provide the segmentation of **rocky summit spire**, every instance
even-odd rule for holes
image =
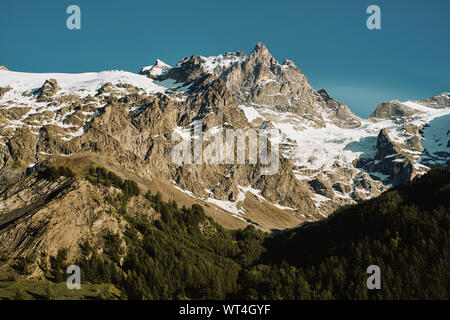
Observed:
[[[154,65],[154,66],[158,66],[162,68],[170,68],[172,67],[161,60],[160,59],[156,59],[156,61]]]
[[[173,67],[165,63],[161,60],[157,58],[154,64],[154,65],[144,67],[140,70],[139,74],[144,75],[146,75],[151,78],[155,79],[159,76],[166,70],[167,70]]]
[[[266,56],[270,55],[270,54],[267,48],[263,43],[259,42],[258,42],[254,48],[252,52],[253,55],[261,55]]]

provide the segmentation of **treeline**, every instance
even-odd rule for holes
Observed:
[[[109,187],[111,186],[121,190],[121,192],[113,197],[108,195],[105,199],[113,206],[114,206],[119,213],[126,216],[126,207],[127,203],[131,197],[139,195],[142,192],[136,182],[128,179],[124,180],[112,172],[107,170],[102,167],[89,167],[88,172],[85,177],[88,181],[96,185],[100,184]]]
[[[260,264],[278,267],[290,265],[294,273],[298,271],[309,285],[312,298],[321,297],[340,299],[448,299],[450,295],[449,243],[450,239],[450,172],[440,169],[434,169],[406,185],[396,187],[376,198],[339,210],[327,219],[296,230],[287,230],[275,237],[268,239],[265,244],[267,251],[261,259]],[[381,290],[366,290],[366,268],[373,264],[381,268]],[[260,265],[245,273],[246,278],[254,283],[248,287],[258,289],[263,282],[258,279],[261,274]],[[266,290],[256,290],[258,298],[274,298],[276,293],[273,288],[268,295]],[[284,288],[287,292],[296,286],[295,280]]]
[[[276,236],[270,236],[250,226],[242,230],[225,230],[204,214],[203,207],[196,205],[179,209],[175,201],[164,202],[160,194],[153,195],[149,193],[145,196],[156,211],[161,214],[161,218],[152,222],[143,213],[136,216],[124,215],[130,225],[124,236],[108,235],[105,239],[105,248],[102,254],[87,243],[81,247],[82,257],[76,262],[80,267],[85,281],[97,283],[112,283],[122,291],[122,299],[448,299],[450,286],[449,261],[449,225],[450,173],[440,169],[435,169],[407,185],[396,187],[376,198],[339,210],[328,219],[283,232]],[[381,290],[368,290],[366,286],[366,268],[373,263],[381,268]],[[59,259],[53,267],[61,270]]]
[[[50,181],[54,181],[58,179],[59,177],[63,176],[71,178],[76,176],[75,175],[75,174],[69,167],[63,166],[56,167],[52,166],[47,166],[39,173],[41,178],[44,178]]]
[[[129,180],[124,180],[112,172],[107,170],[102,167],[89,167],[86,177],[87,180],[94,184],[101,184],[107,186],[107,187],[112,186],[122,190],[123,194],[127,199],[133,196],[136,196],[140,194],[140,189],[135,181]]]
[[[130,226],[125,237],[127,253],[120,259],[124,250],[118,235],[109,235],[106,247],[106,255],[101,256],[85,245],[82,258],[78,262],[84,272],[85,280],[96,283],[106,282],[115,284],[122,292],[123,298],[134,299],[224,299],[233,295],[239,288],[238,278],[243,265],[250,265],[256,261],[264,249],[262,243],[266,235],[252,227],[236,232],[224,230],[211,219],[206,216],[201,206],[195,204],[190,208],[178,208],[175,202],[163,202],[160,195],[146,194],[147,199],[152,202],[153,207],[161,213],[161,219],[151,222],[146,215],[138,215],[134,217],[126,216]]]

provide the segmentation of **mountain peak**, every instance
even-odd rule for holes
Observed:
[[[156,61],[154,65],[155,66],[157,66],[166,68],[170,68],[172,67],[161,60],[160,59],[156,59]]]
[[[140,70],[139,74],[151,76],[158,76],[162,74],[162,72],[168,69],[172,68],[172,67],[161,60],[157,58],[154,64],[154,65],[144,67]]]
[[[258,42],[254,48],[252,52],[252,54],[270,55],[270,54],[267,48],[262,42]]]

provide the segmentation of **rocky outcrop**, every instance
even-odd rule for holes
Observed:
[[[156,80],[167,70],[171,68],[172,67],[166,64],[162,61],[158,59],[157,59],[154,65],[152,66],[145,67],[140,70],[139,74],[148,76],[148,77]]]
[[[9,87],[0,87],[0,98],[2,98],[6,92],[7,92],[11,90],[11,87],[7,86]]]
[[[431,108],[437,108],[439,109],[446,108],[450,107],[450,93],[446,92],[439,94],[426,99],[422,99],[418,101],[418,102]]]
[[[317,92],[326,104],[326,105],[330,112],[329,114],[329,118],[333,123],[339,127],[346,128],[355,128],[360,126],[361,124],[360,118],[353,113],[348,106],[329,96],[328,92],[324,89],[317,91]]]
[[[394,101],[384,102],[378,105],[374,112],[371,114],[370,118],[377,118],[384,119],[395,118],[402,117],[400,118],[409,117],[413,115],[417,112],[402,104],[396,100],[392,100]]]
[[[273,57],[262,43],[258,43],[250,54],[221,74],[220,77],[224,79],[228,87],[235,97],[239,104],[257,106],[279,112],[290,112],[303,118],[305,122],[312,122],[315,126],[322,127],[330,120],[340,127],[352,127],[359,126],[359,118],[351,112],[348,107],[334,99],[330,98],[325,91],[317,92],[311,87],[307,78],[293,62],[287,59],[281,64]]]
[[[175,83],[181,83],[179,84],[189,85],[195,80],[205,75],[205,71],[201,65],[201,61],[198,57],[194,56],[190,56],[182,60],[178,63],[176,67],[169,69],[157,78],[155,79],[162,81],[169,79],[175,80]]]
[[[338,181],[339,182],[335,182],[332,186],[333,189],[343,194],[348,194],[352,190],[351,186],[342,182]]]
[[[386,129],[382,129],[378,135],[376,147],[377,151],[374,159],[367,162],[363,162],[362,168],[366,171],[371,173],[376,176],[380,177],[384,183],[394,185],[403,184],[413,179],[416,173],[412,161],[390,138]]]
[[[381,160],[385,158],[394,156],[399,153],[397,147],[393,141],[389,138],[388,132],[386,129],[382,129],[379,134],[377,138],[377,145],[376,143],[377,152],[375,158],[375,160]]]
[[[68,249],[68,258],[73,261],[80,255],[80,245],[87,241],[93,246],[103,247],[106,235],[118,234],[121,238],[126,229],[127,223],[105,199],[107,195],[114,196],[118,191],[113,188],[108,188],[101,186],[95,186],[81,178],[66,178],[62,177],[53,182],[38,178],[37,174],[33,174],[18,182],[6,190],[0,191],[0,251],[10,253],[10,258],[29,256],[34,259],[34,276],[41,272],[38,265],[43,257],[55,256],[60,249]],[[147,201],[140,197],[133,197],[129,203],[129,214],[133,215],[137,212],[147,215],[151,220],[159,217]]]
[[[334,193],[329,183],[330,182],[325,181],[322,177],[318,177],[308,182],[310,183],[309,184],[314,191],[316,193],[328,198],[334,198]],[[345,187],[341,187],[342,191],[344,191]],[[346,193],[349,191],[345,192]]]
[[[0,70],[8,71],[8,70],[5,66],[1,65],[0,66]]]
[[[54,79],[48,79],[50,80],[46,80],[42,87],[38,90],[37,95],[37,101],[39,102],[43,102],[50,101],[50,100],[56,93],[56,92],[60,90],[60,88],[58,85],[57,81]]]
[[[37,137],[27,128],[18,128],[15,132],[14,136],[9,140],[7,144],[12,161],[23,161],[27,163],[31,163],[35,160],[36,148]]]
[[[373,194],[377,195],[386,190],[385,186],[381,182],[373,179],[368,173],[364,172],[358,172],[352,180],[352,191],[350,192],[350,196],[353,200],[357,202],[371,198]]]

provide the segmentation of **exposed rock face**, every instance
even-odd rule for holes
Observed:
[[[380,172],[390,177],[394,185],[406,183],[414,178],[414,170],[411,162],[406,156],[402,154],[398,147],[392,141],[389,137],[386,129],[382,129],[377,140],[377,152],[375,158],[378,162],[375,167],[377,172]]]
[[[376,147],[377,151],[373,160],[363,164],[362,168],[374,174],[380,173],[385,176],[383,180],[384,183],[396,185],[405,183],[413,179],[416,173],[414,169],[412,161],[408,155],[401,151],[401,148],[390,139],[386,129],[382,129],[378,135]]]
[[[344,128],[355,128],[360,126],[361,122],[359,118],[352,112],[348,106],[329,96],[325,89],[322,89],[317,92],[326,104],[329,111],[329,118],[332,119],[333,123],[339,127]]]
[[[38,90],[37,95],[37,101],[39,102],[43,102],[47,101],[56,94],[56,92],[61,89],[60,88],[57,83],[58,82],[54,79],[48,79],[50,80],[46,80],[42,87]]]
[[[446,108],[450,107],[450,93],[442,93],[426,99],[419,100],[418,102],[426,106],[433,108]]]
[[[311,122],[318,127],[322,127],[328,122],[332,122],[340,127],[356,127],[360,125],[359,118],[351,112],[347,106],[330,97],[325,90],[317,92],[311,87],[308,80],[292,61],[285,59],[283,64],[279,64],[262,43],[258,43],[250,55],[241,59],[226,71],[219,76],[226,81],[228,87],[235,97],[239,104],[249,104],[262,109],[293,113],[299,116],[306,122]]]
[[[437,138],[433,126],[425,127],[426,123],[450,113],[447,93],[423,100],[403,102],[393,101],[379,105],[369,120],[357,118],[346,105],[332,98],[324,89],[315,92],[306,77],[294,63],[286,59],[280,64],[260,42],[251,53],[237,52],[211,57],[185,57],[174,68],[159,60],[152,66],[141,68],[140,75],[110,71],[77,78],[69,85],[55,74],[50,80],[36,76],[10,80],[0,74],[0,164],[0,185],[9,186],[15,181],[27,178],[33,165],[57,158],[71,159],[86,153],[107,158],[125,173],[133,173],[147,181],[164,181],[196,201],[236,220],[249,222],[263,208],[305,220],[318,220],[340,206],[376,196],[389,186],[404,182],[436,165],[447,163],[448,134]],[[230,129],[254,130],[260,138],[264,129],[274,129],[280,136],[273,142],[280,150],[278,171],[272,175],[261,175],[262,163],[252,164],[175,164],[170,153],[180,141],[192,141],[195,124],[201,122],[203,132]],[[215,140],[202,139],[202,151],[212,145]],[[274,225],[261,222],[257,226],[269,231]],[[17,79],[24,85],[16,86]]]
[[[408,117],[412,116],[415,112],[411,109],[402,104],[398,101],[394,100],[395,101],[384,102],[377,106],[376,110],[372,113],[371,118],[390,119],[388,118],[399,117]]]
[[[0,193],[0,250],[11,253],[11,258],[18,256],[29,256],[35,259],[34,276],[40,272],[37,264],[42,257],[56,256],[59,249],[68,248],[68,259],[74,259],[79,255],[80,245],[87,241],[94,246],[103,244],[105,236],[112,234],[122,235],[126,228],[127,223],[105,199],[105,195],[114,195],[118,192],[114,188],[98,187],[83,179],[76,179],[60,178],[52,183],[33,174]],[[158,216],[154,210],[148,206],[148,202],[140,197],[134,197],[128,205],[130,208],[129,213],[133,215],[138,209],[140,214],[146,214],[150,219],[154,219]]]
[[[10,90],[11,90],[11,87],[0,87],[0,97],[1,99],[4,95],[4,94]]]
[[[14,136],[9,140],[7,144],[11,157],[13,161],[23,161],[29,163],[33,162],[35,158],[37,137],[27,128],[18,128],[15,132]]]
[[[347,194],[351,191],[351,187],[347,184],[343,183],[339,181],[332,185],[333,189],[334,189],[339,192],[343,194]]]
[[[310,181],[309,183],[315,192],[315,193],[326,197],[330,199],[334,197],[334,193],[329,183],[322,178],[320,177]],[[340,191],[343,192],[346,188],[341,186]]]
[[[1,65],[0,66],[0,70],[8,71],[8,70],[5,66]]]
[[[154,65],[152,66],[145,67],[140,70],[139,74],[148,76],[149,77],[153,79],[158,79],[158,77],[162,75],[166,70],[171,69],[171,66],[166,64],[162,61],[158,59],[157,59]]]
[[[376,149],[377,147],[377,152],[375,158],[377,160],[381,160],[387,157],[392,156],[399,153],[396,149],[398,149],[389,137],[388,132],[386,129],[382,129],[379,134],[377,140]]]

